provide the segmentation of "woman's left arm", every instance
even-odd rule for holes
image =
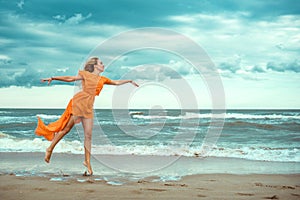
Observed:
[[[79,76],[60,76],[48,78],[41,79],[41,82],[48,82],[48,85],[50,85],[50,83],[54,80],[56,80],[66,82],[73,82],[77,80],[82,80],[82,76],[78,75]]]
[[[125,84],[130,83],[137,87],[139,87],[139,85],[135,82],[131,80],[110,80],[112,81],[108,84],[113,85],[117,85],[117,86]]]

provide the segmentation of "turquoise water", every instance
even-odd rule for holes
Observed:
[[[184,156],[191,157],[204,155],[203,150],[204,141],[208,138],[208,131],[214,128],[212,122],[212,115],[210,110],[107,110],[95,110],[95,125],[93,135],[93,154],[100,154],[123,155],[133,155]],[[204,156],[224,158],[233,158],[262,161],[287,162],[300,162],[300,110],[227,110],[225,114],[224,123],[224,127],[217,127],[222,130],[220,135],[216,134],[217,138],[210,145],[209,152]],[[38,115],[47,123],[57,120],[63,111],[62,109],[0,109],[0,152],[43,152],[50,143],[43,138],[34,135]],[[80,123],[66,136],[56,148],[56,152],[78,154],[83,154],[83,149],[82,137],[83,133]],[[222,116],[213,116],[217,118]]]

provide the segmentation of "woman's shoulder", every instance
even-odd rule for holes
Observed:
[[[111,79],[110,79],[105,76],[101,76],[101,78],[104,82],[105,83],[111,83]]]
[[[86,71],[82,70],[80,70],[79,69],[78,74],[81,75],[85,74]]]
[[[94,75],[96,75],[88,71],[83,70],[79,70],[78,74],[85,76]]]

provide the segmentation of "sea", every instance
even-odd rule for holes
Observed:
[[[228,110],[220,114],[214,114],[215,110],[183,110],[177,109],[157,110],[135,109],[127,110],[95,109],[94,114],[93,143],[92,147],[93,163],[99,161],[103,166],[98,173],[108,175],[124,173],[147,172],[156,172],[147,174],[161,177],[169,173],[171,177],[180,177],[184,175],[204,173],[274,173],[295,174],[300,173],[300,110]],[[63,109],[0,109],[0,157],[2,161],[0,168],[0,173],[17,172],[22,171],[20,166],[27,159],[12,160],[6,155],[39,155],[41,163],[35,164],[33,168],[27,166],[26,173],[48,172],[53,173],[43,161],[43,155],[50,142],[34,133],[37,123],[38,116],[47,124],[57,120],[63,112]],[[60,154],[62,161],[67,158],[72,164],[72,170],[78,172],[71,158],[76,157],[82,157],[84,153],[84,134],[81,124],[77,124],[60,142],[56,147],[52,157],[54,163],[58,161]],[[51,165],[58,172],[60,167]],[[169,165],[175,167],[176,174]],[[66,174],[69,169],[63,169]],[[111,170],[105,171],[105,167]]]

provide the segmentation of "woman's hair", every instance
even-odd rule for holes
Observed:
[[[94,65],[96,65],[98,60],[100,59],[97,57],[91,57],[91,59],[90,57],[86,63],[85,62],[84,70],[86,71],[93,72],[94,70]]]

